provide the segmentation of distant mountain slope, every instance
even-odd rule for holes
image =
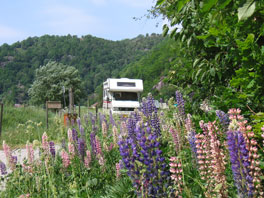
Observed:
[[[28,100],[27,91],[34,79],[35,69],[42,65],[45,65],[48,61],[53,60],[76,67],[80,72],[85,90],[88,91],[83,96],[93,93],[96,87],[102,83],[107,77],[118,77],[121,70],[128,65],[138,60],[149,52],[154,47],[163,40],[162,35],[152,34],[147,36],[140,35],[133,39],[128,39],[120,41],[112,41],[94,37],[90,35],[84,36],[80,38],[76,36],[53,36],[45,35],[45,36],[29,38],[21,42],[17,42],[11,45],[3,44],[5,45],[0,46],[0,100],[3,99],[21,103]]]
[[[155,87],[158,83],[162,84],[162,79],[168,74],[169,70],[175,63],[179,50],[178,43],[171,39],[167,38],[151,49],[149,53],[141,57],[140,60],[133,62],[129,64],[120,72],[120,76],[123,77],[134,78],[138,78],[143,79],[144,83],[144,91],[143,96],[147,96],[147,93],[151,92],[158,95],[157,90]],[[167,89],[165,86],[163,89]]]

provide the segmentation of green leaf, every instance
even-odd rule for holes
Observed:
[[[193,68],[196,66],[201,59],[202,58],[196,58],[194,62],[193,63]]]
[[[215,77],[215,68],[211,68],[210,71],[211,76]]]
[[[215,192],[219,192],[222,187],[222,183],[216,185],[214,190]]]
[[[156,4],[156,6],[158,6],[162,4],[165,0],[158,0]]]
[[[177,24],[178,22],[176,17],[174,17],[171,22],[171,26],[173,26]]]
[[[255,79],[251,80],[247,87],[249,89],[253,87],[256,81],[254,80]]]
[[[187,45],[189,48],[192,40],[192,37],[190,37],[187,42]]]
[[[261,48],[261,52],[263,56],[264,53],[264,44]]]
[[[248,0],[243,6],[243,7],[238,8],[238,17],[239,21],[244,20],[245,20],[251,16],[252,16],[253,12],[254,13],[256,6],[256,5],[255,1],[251,0]]]
[[[221,81],[222,77],[222,73],[221,72],[217,72],[218,77]]]
[[[202,82],[204,79],[206,75],[206,73],[205,71],[201,77],[200,81]]]
[[[176,32],[178,28],[176,26],[170,33],[170,38],[173,38],[174,37]]]
[[[202,69],[199,69],[197,73],[196,72],[195,80],[197,80],[200,73],[201,73]]]
[[[162,35],[165,36],[166,36],[169,30],[169,28],[166,23],[165,25],[164,23],[163,27],[163,31]]]
[[[178,12],[181,11],[181,10],[186,4],[187,3],[191,0],[179,0],[177,4],[177,8]]]
[[[220,5],[218,7],[219,11],[221,9],[223,9],[233,0],[227,0],[222,3],[219,2]]]
[[[206,0],[203,5],[202,8],[201,12],[204,12],[202,13],[207,12],[219,1],[217,0]]]
[[[209,34],[205,34],[207,35],[201,35],[195,37],[198,39],[205,40],[206,39],[211,35]]]

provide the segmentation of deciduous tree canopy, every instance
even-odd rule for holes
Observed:
[[[63,99],[63,86],[67,93],[70,87],[73,88],[74,92],[75,98],[79,97],[81,93],[81,81],[79,73],[77,69],[71,66],[66,65],[52,61],[53,62],[48,62],[45,66],[41,66],[40,68],[36,70],[36,75],[35,80],[32,85],[28,92],[32,103],[37,104],[43,104],[47,101],[55,101],[53,100],[62,101]]]
[[[253,109],[264,110],[264,88],[263,84],[264,80],[264,11],[264,2],[252,0],[214,0],[210,1],[206,0],[179,0],[175,1],[165,0],[158,0],[152,12],[155,15],[159,14],[164,16],[169,21],[168,25],[164,25],[164,35],[168,34],[173,38],[181,42],[182,49],[182,57],[175,64],[170,77],[172,83],[180,87],[188,88],[188,92],[194,92],[199,100],[208,98],[218,106],[224,109],[234,106],[247,109],[246,104]],[[176,32],[179,23],[183,27]],[[185,69],[180,68],[183,61]],[[184,70],[189,72],[183,72]]]

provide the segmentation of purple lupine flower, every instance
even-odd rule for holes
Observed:
[[[192,131],[188,133],[188,140],[192,151],[193,155],[194,156],[196,161],[197,161],[197,150],[195,140],[196,142],[196,138],[195,135],[196,137],[196,132],[194,131]]]
[[[6,166],[1,160],[0,163],[0,170],[2,175],[6,175],[7,173]]]
[[[49,144],[49,149],[52,156],[55,157],[55,145],[53,141],[50,141]]]
[[[86,147],[85,141],[81,138],[78,138],[78,151],[81,159],[84,160],[85,155]]]
[[[75,122],[75,120],[73,119],[71,119],[71,125],[74,126]]]
[[[249,169],[250,164],[248,158],[249,160],[249,153],[247,149],[246,148],[246,143],[242,133],[239,131],[228,131],[227,134],[227,140],[230,158],[234,181],[238,191],[239,197],[249,197],[249,198],[253,197],[253,191],[254,189],[253,180],[249,173],[250,171],[250,167]]]
[[[220,122],[225,129],[227,129],[230,122],[229,117],[229,115],[224,113],[224,112],[220,110],[216,110],[216,114],[220,121]]]
[[[17,164],[17,156],[11,156],[11,161],[12,159],[13,164]]]
[[[184,102],[182,95],[180,91],[176,91],[175,95],[176,95],[177,108],[179,109],[179,113],[183,116],[185,115]]]
[[[125,138],[123,137],[118,141],[120,153],[124,165],[128,171],[127,173],[131,178],[136,189],[138,194],[142,192],[147,194],[151,197],[162,197],[166,196],[166,192],[164,190],[164,186],[168,184],[169,179],[168,178],[169,172],[165,169],[167,169],[167,165],[160,149],[160,144],[157,135],[148,122],[151,123],[149,119],[146,123],[142,122],[140,117],[134,113],[130,117],[127,122],[127,126],[128,134]],[[149,107],[147,107],[148,115],[153,115],[148,111]]]
[[[115,122],[114,118],[113,117],[111,109],[110,111],[109,118],[110,122],[112,125],[112,126],[116,125]]]
[[[90,113],[89,111],[89,116],[93,127],[95,125],[95,121],[94,116],[91,111]]]
[[[148,124],[154,129],[154,133],[158,135],[162,134],[161,133],[160,126],[160,122],[158,118],[157,109],[154,103],[154,99],[151,94],[149,94],[147,100],[144,100],[142,103],[142,111],[144,115],[148,118]]]
[[[84,127],[83,129],[82,125],[80,125],[80,133],[83,138],[85,136]]]
[[[96,155],[96,137],[95,139],[96,135],[95,132],[91,132],[90,135],[90,143],[92,151],[93,154]]]
[[[88,115],[84,115],[84,120],[86,125],[88,125],[89,124],[88,119]]]
[[[103,124],[101,123],[106,122],[107,126],[108,126],[108,125],[105,115],[100,113],[99,111],[99,123],[101,127],[102,125]]]
[[[66,150],[66,142],[64,138],[63,138],[61,143],[61,147],[65,150]]]
[[[74,143],[77,143],[78,139],[78,134],[77,130],[73,128],[72,131],[72,136]]]
[[[120,169],[123,169],[124,167],[123,161],[121,160],[119,160],[119,163]]]
[[[76,121],[78,125],[78,126],[80,130],[81,123],[81,119],[78,117]]]

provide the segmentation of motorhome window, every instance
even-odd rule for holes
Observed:
[[[136,84],[133,82],[117,82],[117,86],[126,87],[136,87]]]
[[[115,92],[114,91],[113,96],[115,100],[119,100],[126,101],[124,100],[134,101],[138,101],[138,98],[137,93],[133,92]]]

